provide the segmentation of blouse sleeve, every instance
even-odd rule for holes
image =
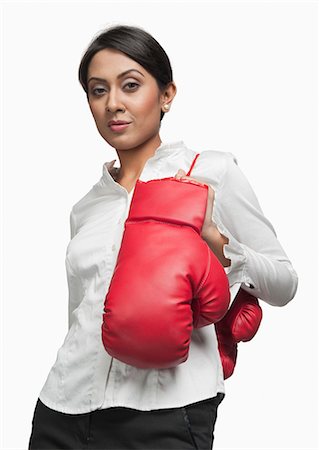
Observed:
[[[220,183],[215,192],[213,219],[220,232],[229,239],[228,244],[224,244],[223,249],[225,257],[231,259],[231,265],[225,268],[230,283],[230,287],[236,283],[241,283],[241,287],[256,297],[273,306],[283,306],[292,300],[296,293],[298,282],[298,276],[288,257],[277,238],[274,228],[268,219],[264,215],[257,198],[250,184],[238,165],[236,157],[231,152],[226,152],[226,169]]]
[[[72,207],[69,218],[70,222],[70,239],[72,240],[74,236],[76,233],[76,228],[75,217],[74,212]]]
[[[66,253],[65,264],[66,272],[68,288],[68,329],[70,329],[73,323],[73,313],[82,298],[83,294],[82,284],[78,278],[75,274],[71,265],[67,254]],[[70,214],[70,235],[71,241],[76,233],[76,221],[74,212],[72,207]]]

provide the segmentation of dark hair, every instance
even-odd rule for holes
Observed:
[[[124,53],[142,66],[155,78],[161,92],[173,78],[172,69],[168,56],[156,39],[143,29],[135,26],[123,25],[117,25],[102,31],[92,40],[82,57],[79,67],[78,73],[78,77],[81,84],[88,97],[88,91],[87,80],[88,68],[91,60],[96,53],[101,50],[107,48],[115,49]],[[164,113],[162,110],[160,120],[162,120]]]

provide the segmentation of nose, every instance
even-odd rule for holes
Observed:
[[[111,112],[115,112],[119,110],[125,110],[125,108],[121,101],[120,97],[114,90],[112,91],[111,91],[107,97],[105,106],[107,111]]]

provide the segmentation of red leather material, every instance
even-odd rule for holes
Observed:
[[[249,341],[254,337],[260,325],[262,318],[262,311],[257,298],[240,288],[237,295],[227,313],[222,320],[215,324],[215,326],[218,342],[218,346],[224,373],[224,379],[229,378],[233,373],[237,357],[237,344],[241,341]]]
[[[105,300],[102,327],[102,341],[107,352],[112,356],[128,364],[142,368],[169,368],[187,361],[192,330],[218,321],[226,314],[230,301],[230,295],[228,279],[223,266],[200,235],[205,215],[208,191],[208,186],[201,183],[175,179],[175,176],[146,182],[137,181],[131,203],[115,268]]]
[[[199,234],[202,228],[207,202],[207,186],[201,183],[189,180],[179,180],[173,177],[166,177],[168,178],[157,179],[144,182],[137,180],[134,193],[134,201],[132,200],[129,216],[130,221],[147,219],[167,222],[179,225],[185,225],[192,226]],[[196,185],[198,189],[194,188]]]

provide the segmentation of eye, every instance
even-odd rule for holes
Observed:
[[[95,88],[91,90],[91,91],[93,95],[97,95],[98,96],[101,92],[98,91],[102,91],[106,89],[103,88]]]
[[[130,85],[132,86],[133,85],[137,87],[139,86],[139,84],[134,82],[129,82],[123,87]],[[135,87],[132,88],[135,89]],[[133,89],[128,89],[131,90]]]
[[[105,88],[98,87],[91,89],[91,93],[95,96],[101,96],[105,90]],[[129,86],[131,87],[127,90],[131,91],[136,90],[139,85],[138,83],[133,82],[129,82],[125,84],[124,87]]]

